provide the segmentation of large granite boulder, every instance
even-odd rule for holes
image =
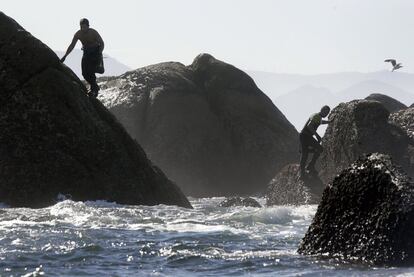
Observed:
[[[390,115],[389,121],[394,124],[402,128],[411,139],[414,139],[414,107],[411,107],[404,110],[401,110],[397,112],[395,112],[391,114]]]
[[[409,107],[409,108],[390,114],[389,121],[390,123],[400,127],[400,128],[406,132],[406,134],[411,140],[407,150],[407,153],[410,159],[410,164],[414,164],[414,111],[414,107]],[[414,177],[413,171],[409,171],[409,176]]]
[[[175,62],[163,63],[149,66],[132,71],[117,77],[100,79],[101,91],[100,99],[120,121],[134,138],[141,144],[151,160],[155,162],[165,172],[168,177],[177,182],[187,195],[198,196],[246,195],[263,190],[276,172],[289,163],[298,159],[298,133],[267,96],[260,90],[246,73],[207,54],[200,54],[189,67]]]
[[[387,95],[382,94],[378,93],[374,93],[372,94],[371,94],[365,98],[367,100],[380,102],[390,113],[396,112],[407,108],[407,106],[399,101]]]
[[[164,174],[148,160],[142,149],[127,133],[111,113],[97,99],[87,99],[85,86],[68,68],[61,64],[54,52],[41,42],[32,36],[13,20],[0,12],[0,187],[0,201],[13,206],[43,207],[54,203],[58,194],[69,195],[75,200],[95,200],[100,199],[127,204],[142,204],[146,205],[167,204],[191,207],[190,203],[175,184],[168,180]]]
[[[387,154],[391,156],[397,164],[401,165],[410,174],[414,174],[413,165],[410,159],[409,149],[412,141],[401,128],[388,122],[389,113],[385,107],[380,103],[376,101],[360,100],[353,101],[339,104],[331,113],[329,118],[332,122],[329,125],[323,138],[322,144],[325,149],[319,160],[320,175],[322,180],[325,184],[331,181],[334,176],[347,167],[360,156],[364,154],[376,152]]]
[[[269,184],[265,195],[266,197],[266,206],[281,205],[293,205],[316,204],[320,201],[324,187],[324,185],[317,175],[307,175],[301,178],[300,173],[300,168],[299,164],[289,164],[282,169],[272,180]]]
[[[326,187],[314,218],[298,250],[300,254],[320,255],[336,257],[373,264],[384,265],[413,264],[414,260],[414,183],[399,168],[393,165],[389,156],[378,154],[373,154],[358,160],[334,179],[332,183]]]

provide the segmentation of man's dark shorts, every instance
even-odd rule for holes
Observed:
[[[83,48],[84,53],[82,59],[82,74],[85,80],[90,84],[92,95],[96,97],[98,95],[99,87],[96,81],[96,77],[95,73],[104,73],[103,63],[103,59],[102,54],[99,50],[99,47],[95,47],[91,48]]]
[[[99,51],[99,46],[95,47],[87,48],[83,49],[82,65],[82,69],[86,74],[99,73],[101,74],[104,73],[103,58],[102,52]]]
[[[306,133],[300,133],[299,137],[300,139],[302,154],[304,151],[309,152],[322,152],[322,148],[323,149],[319,142],[311,135]]]

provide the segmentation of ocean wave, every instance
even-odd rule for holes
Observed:
[[[347,277],[349,273],[384,276],[395,275],[406,276],[406,270],[389,270],[379,269],[374,271],[342,265],[337,261],[322,260],[297,254],[296,250],[308,227],[317,209],[316,205],[290,206],[278,206],[257,208],[249,207],[219,207],[222,197],[212,198],[190,199],[194,209],[187,209],[174,206],[159,205],[155,206],[140,206],[122,205],[105,201],[94,201],[80,202],[65,200],[47,208],[39,209],[17,208],[2,209],[0,215],[0,262],[14,276],[36,276],[45,275],[68,276],[81,275],[89,270],[96,275],[134,276],[138,272],[143,275],[188,276],[215,276],[252,274],[297,276],[307,272],[311,275],[317,275],[334,273]],[[262,204],[264,198],[257,198]]]
[[[216,198],[192,199],[194,210],[171,206],[162,205],[154,206],[130,206],[104,201],[96,201],[78,202],[70,200],[65,200],[47,208],[41,209],[11,209],[15,212],[7,216],[3,216],[0,227],[4,226],[33,225],[42,223],[48,225],[54,225],[64,223],[79,227],[100,228],[121,228],[131,230],[135,230],[148,228],[159,231],[182,232],[226,232],[241,233],[245,231],[237,227],[238,223],[249,226],[256,224],[278,225],[282,226],[301,223],[308,225],[316,210],[316,205],[298,206],[279,206],[258,208],[246,207],[233,207],[227,208],[219,207],[218,203],[224,198]]]

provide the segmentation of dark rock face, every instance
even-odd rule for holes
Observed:
[[[298,133],[266,95],[260,91],[249,76],[235,67],[220,61],[207,54],[202,54],[195,59],[192,65],[188,66],[173,62],[157,64],[132,71],[118,77],[101,79],[100,84],[102,88],[100,99],[120,121],[134,138],[141,144],[151,160],[155,162],[165,172],[168,177],[177,182],[187,195],[198,196],[247,195],[263,190],[276,172],[284,166],[298,158]]]
[[[315,216],[299,248],[299,253],[306,254],[326,254],[373,264],[385,265],[412,264],[414,259],[414,185],[406,175],[392,164],[389,156],[378,154],[374,154],[358,160],[334,179],[332,184],[326,187],[322,199]]]
[[[319,203],[324,187],[322,182],[318,176],[311,175],[307,175],[303,180],[300,176],[300,168],[299,164],[291,164],[284,167],[269,184],[266,194],[266,206],[281,205],[292,205],[315,204]]]
[[[394,124],[400,127],[404,130],[406,131],[407,136],[409,136],[412,140],[414,137],[414,107],[411,107],[404,110],[399,111],[391,114],[390,115],[389,121]]]
[[[355,160],[360,156],[369,153],[377,152],[387,154],[391,156],[397,164],[401,165],[407,173],[413,174],[413,165],[410,159],[409,149],[411,144],[411,140],[401,128],[388,122],[389,112],[385,109],[383,105],[376,101],[360,100],[355,100],[347,103],[342,103],[332,110],[329,119],[333,121],[329,124],[322,142],[324,150],[319,160],[320,175],[322,180],[325,184],[331,181],[334,176],[342,170],[346,168]]]
[[[411,140],[407,150],[407,154],[408,154],[410,160],[410,164],[413,165],[414,163],[414,107],[411,107],[404,110],[401,110],[397,112],[390,114],[389,121],[390,123],[395,125],[399,127],[406,132],[406,134],[410,139]],[[410,170],[409,173],[410,177],[414,177],[414,173]]]
[[[149,161],[141,148],[127,133],[111,113],[97,100],[87,98],[85,88],[77,77],[66,67],[61,64],[57,56],[45,45],[28,33],[12,19],[0,12],[0,180],[0,201],[13,206],[43,207],[54,203],[58,194],[71,195],[73,200],[96,200],[101,199],[127,204],[136,204],[153,205],[162,203],[191,207],[190,203],[175,184],[168,180],[162,172]]]
[[[373,93],[375,94],[371,94],[364,99],[372,101],[377,101],[381,103],[390,113],[396,112],[407,108],[407,106],[395,99],[389,96],[383,94]]]
[[[250,197],[245,198],[235,197],[229,197],[219,204],[220,207],[230,207],[235,206],[254,207],[261,208],[261,206],[257,201]]]

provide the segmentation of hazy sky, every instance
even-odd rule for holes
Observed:
[[[203,52],[210,53],[216,57],[244,69],[286,73],[303,73],[308,74],[344,71],[357,71],[366,72],[387,69],[387,65],[382,61],[386,58],[394,57],[402,61],[405,66],[403,71],[414,72],[414,0],[202,0],[119,0],[115,1],[79,0],[60,1],[54,0],[1,0],[1,10],[18,21],[26,29],[54,50],[65,50],[79,27],[79,18],[86,17],[91,21],[91,26],[100,32],[106,43],[105,52],[133,68],[164,61],[179,61],[185,64],[190,64],[196,55]]]

